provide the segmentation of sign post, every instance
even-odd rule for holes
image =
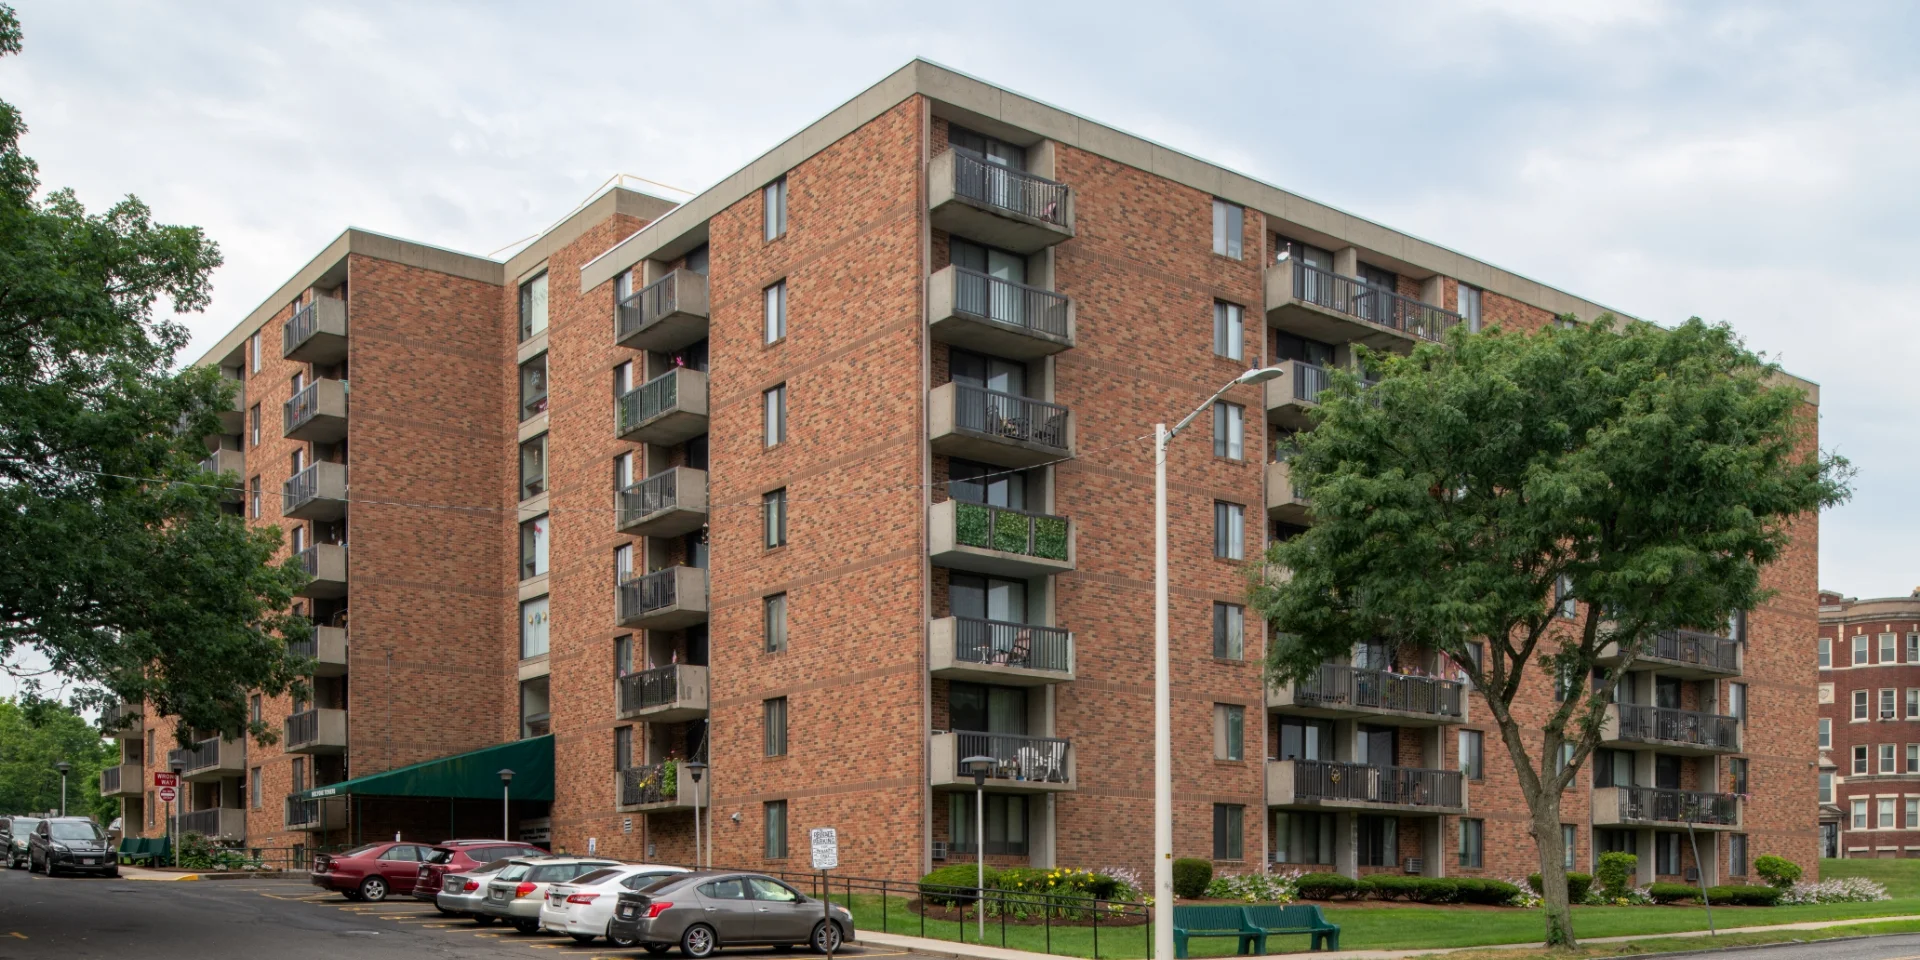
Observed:
[[[152,782],[156,790],[157,799],[167,804],[166,823],[169,845],[172,849],[175,867],[178,867],[178,842],[176,826],[172,805],[177,795],[178,775],[170,772],[155,771],[152,775]]]
[[[823,912],[822,945],[829,960],[831,960],[838,938],[831,916],[830,881],[827,873],[838,866],[837,830],[828,826],[810,829],[811,862],[813,868],[822,871]]]

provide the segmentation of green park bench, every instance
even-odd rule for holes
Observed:
[[[1311,904],[1287,905],[1252,905],[1244,908],[1249,924],[1267,936],[1298,934],[1311,935],[1311,950],[1339,950],[1340,927],[1325,920],[1318,905]]]
[[[171,855],[170,842],[168,838],[150,838],[124,837],[121,842],[118,851],[119,856],[125,861],[131,864],[145,862],[149,865],[156,866],[166,863]]]
[[[1250,923],[1244,908],[1237,906],[1194,906],[1175,906],[1173,931],[1176,958],[1187,958],[1189,939],[1213,937],[1221,938],[1230,937],[1238,939],[1237,954],[1265,954],[1265,933]]]

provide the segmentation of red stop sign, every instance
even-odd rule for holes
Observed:
[[[160,802],[173,802],[176,798],[176,788],[173,786],[162,786],[157,788],[157,797]]]

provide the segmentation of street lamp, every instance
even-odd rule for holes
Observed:
[[[695,807],[694,811],[695,853],[696,868],[702,866],[701,823],[701,799],[700,786],[703,775],[708,765],[698,760],[693,760],[684,765],[692,780],[694,787]]]
[[[175,869],[179,867],[179,841],[178,818],[175,812],[175,801],[168,801],[167,822],[169,826],[169,844],[172,849]],[[179,756],[170,757],[169,766],[174,776],[174,790],[179,791],[180,776],[187,765]]]
[[[54,764],[61,776],[61,795],[60,816],[67,817],[67,788],[68,774],[71,769],[71,764],[64,760]]]
[[[1174,957],[1174,902],[1172,868],[1172,802],[1171,779],[1167,475],[1166,464],[1168,446],[1175,436],[1232,387],[1266,382],[1284,374],[1280,367],[1250,369],[1222,387],[1169,430],[1164,423],[1156,424],[1154,453],[1155,465],[1155,658],[1154,725],[1155,749],[1153,910],[1154,956],[1165,959]]]
[[[503,827],[501,836],[502,840],[513,840],[510,829],[510,784],[515,774],[513,770],[506,768],[497,771],[502,784],[503,793],[502,820]]]
[[[977,859],[977,886],[976,915],[980,942],[984,944],[984,782],[995,761],[991,756],[977,755],[961,760],[961,766],[972,774],[976,787],[976,827],[975,840]]]

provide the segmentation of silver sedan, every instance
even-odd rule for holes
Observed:
[[[610,940],[640,943],[655,954],[677,945],[684,956],[700,960],[724,946],[765,945],[784,947],[805,943],[821,954],[853,937],[853,917],[843,906],[831,905],[832,924],[826,922],[827,903],[805,896],[777,879],[760,874],[706,871],[664,878],[638,892],[621,892],[609,932]]]

